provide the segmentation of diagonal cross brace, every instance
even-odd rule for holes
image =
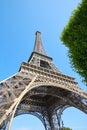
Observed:
[[[8,115],[12,113],[10,112],[13,112],[12,115],[9,126],[8,125],[8,130],[11,130],[12,120],[13,120],[16,109],[24,95],[31,89],[30,87],[34,82],[35,81],[37,76],[35,76],[32,80],[26,87],[22,93],[21,93],[19,97],[15,99],[13,104],[12,105],[6,112],[3,116],[1,120],[0,121],[0,125],[1,125]]]

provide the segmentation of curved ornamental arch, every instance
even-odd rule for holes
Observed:
[[[27,90],[24,96],[20,101],[20,102],[17,107],[15,115],[16,116],[20,114],[27,113],[32,113],[32,114],[37,116],[42,122],[43,123],[46,130],[51,129],[59,129],[61,126],[61,116],[63,112],[67,107],[71,107],[72,106],[86,113],[87,115],[87,107],[85,102],[84,104],[84,101],[87,102],[87,98],[86,100],[85,95],[81,96],[80,92],[75,91],[73,90],[68,86],[69,89],[65,88],[65,86],[60,86],[60,84],[47,81],[50,79],[46,79],[45,83],[43,78],[38,76],[37,77],[34,82],[30,85],[29,90]],[[80,96],[80,101],[79,99]]]
[[[40,127],[42,127],[43,129],[45,129],[43,120],[42,120],[42,116],[41,113],[38,112],[33,112],[26,110],[27,105],[25,108],[25,110],[22,108],[22,111],[19,111],[16,113],[12,123],[12,128],[14,128],[15,125],[16,125],[16,122],[18,122],[18,121],[21,122],[20,125],[21,126],[21,123],[22,123],[22,127],[24,128],[24,127],[26,127],[25,125],[27,125],[27,128],[32,128],[32,129],[38,128],[38,126],[37,125],[40,125]],[[23,119],[23,117],[25,118]],[[23,124],[22,122],[24,122]],[[16,115],[16,114],[18,114]],[[21,118],[22,117],[22,118]],[[33,119],[34,119],[34,120]],[[33,123],[33,124],[32,124]],[[19,125],[19,124],[18,124]],[[34,126],[33,125],[34,125]],[[33,128],[34,127],[34,128]]]
[[[51,57],[47,56],[47,55],[44,49],[40,35],[41,33],[37,30],[36,35],[34,50],[31,55],[28,61],[29,62],[24,62],[22,63],[18,73],[17,73],[11,77],[5,80],[0,83],[0,130],[6,130],[7,126],[7,130],[11,130],[11,126],[13,118],[19,114],[28,113],[34,114],[36,116],[43,122],[45,129],[46,130],[59,130],[61,126],[61,115],[64,110],[68,107],[72,106],[82,111],[87,114],[87,92],[85,92],[79,87],[77,81],[76,83],[75,78],[62,74],[56,67],[53,63]]]

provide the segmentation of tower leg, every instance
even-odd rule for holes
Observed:
[[[50,128],[49,130],[60,130],[61,128],[61,113],[62,115],[61,111],[60,113],[61,109],[58,110],[53,112],[50,112],[49,110],[48,115]]]
[[[8,122],[8,120],[7,120],[2,124],[4,125],[0,126],[0,130],[7,130]]]
[[[59,130],[58,119],[56,113],[52,114],[51,112],[48,112],[48,122],[49,120],[50,129],[48,130]]]
[[[51,130],[51,126],[49,120],[48,113],[46,108],[44,108],[42,112],[43,119],[45,130]]]
[[[0,126],[0,130],[6,130],[6,126],[5,125],[1,127]]]

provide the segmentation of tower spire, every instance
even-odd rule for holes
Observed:
[[[41,32],[37,31],[36,34],[35,44],[34,48],[34,52],[41,53],[39,54],[46,55],[46,53],[42,43],[41,36]]]

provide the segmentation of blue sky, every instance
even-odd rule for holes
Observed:
[[[64,46],[60,40],[61,33],[64,27],[67,23],[72,12],[77,6],[81,1],[79,0],[43,0],[45,1],[37,0],[31,0],[33,1],[27,0],[0,0],[0,81],[1,81],[16,73],[19,69],[22,62],[22,61],[26,61],[28,60],[30,55],[33,50],[35,39],[35,33],[37,30],[41,31],[41,35],[44,46],[46,51],[48,55],[52,57],[54,63],[58,68],[61,71],[65,74],[75,77],[77,82],[78,82],[80,87],[86,91],[87,91],[87,87],[81,82],[81,80],[80,76],[73,71],[70,64],[67,54],[68,49]],[[87,115],[86,115],[82,112],[76,109],[72,108],[68,108],[68,109],[64,111],[62,117],[64,121],[64,125],[73,129],[74,130],[87,130]],[[42,124],[36,117],[29,115],[23,115],[14,119],[12,127],[12,130],[37,130],[44,130],[44,128]]]

